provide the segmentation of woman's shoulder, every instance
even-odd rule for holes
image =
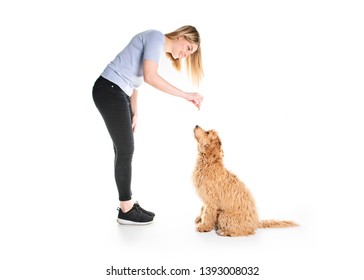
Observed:
[[[149,29],[151,30],[148,30],[141,32],[134,37],[138,38],[139,41],[143,42],[143,44],[150,44],[148,43],[155,44],[164,44],[165,38],[164,34],[160,31],[153,29]]]
[[[141,36],[146,37],[164,37],[164,35],[161,31],[153,29],[149,29],[149,30],[144,31],[138,34]]]

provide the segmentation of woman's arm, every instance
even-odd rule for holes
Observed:
[[[137,103],[138,91],[135,89],[134,88],[133,93],[130,97],[131,106],[132,114],[132,126],[133,132],[135,131],[137,118]]]
[[[144,60],[143,68],[144,76],[144,80],[145,82],[159,90],[172,95],[183,98],[191,102],[196,106],[199,107],[203,99],[201,95],[197,93],[187,93],[179,89],[172,85],[164,79],[158,74],[158,64],[151,60]]]

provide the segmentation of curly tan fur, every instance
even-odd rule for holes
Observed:
[[[198,144],[198,156],[195,169],[193,175],[193,181],[198,195],[201,199],[203,203],[200,215],[195,219],[197,232],[208,232],[215,228],[218,234],[224,236],[246,236],[255,234],[256,229],[261,228],[279,228],[297,226],[294,222],[290,221],[264,220],[259,220],[254,199],[250,192],[239,178],[224,167],[223,160],[223,153],[221,141],[215,130],[205,131],[197,125],[194,130],[194,134]]]

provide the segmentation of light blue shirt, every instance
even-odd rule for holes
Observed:
[[[101,76],[118,85],[124,92],[130,96],[132,95],[134,89],[138,88],[143,83],[143,60],[151,60],[159,63],[161,55],[164,51],[165,38],[164,34],[156,30],[148,30],[135,35],[124,49],[116,56],[114,60],[109,63],[102,73]]]

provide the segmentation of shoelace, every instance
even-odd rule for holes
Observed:
[[[134,205],[134,207],[132,209],[134,208],[137,212],[143,214],[143,211],[139,205]],[[120,207],[118,207],[117,210],[120,211],[121,211],[125,214],[126,213],[122,211]]]
[[[139,202],[135,202],[133,207],[138,213],[145,214],[144,210],[145,211],[138,203]],[[117,208],[118,211],[122,211],[120,207]]]
[[[135,202],[134,207],[139,213],[143,213],[144,211],[143,212],[144,208],[143,210],[142,208],[137,202],[136,204]]]

